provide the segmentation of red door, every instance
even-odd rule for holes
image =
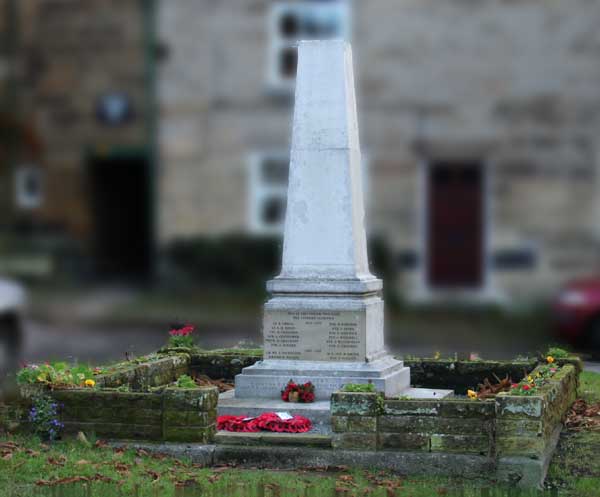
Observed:
[[[429,171],[428,262],[428,282],[431,287],[446,288],[475,288],[482,285],[483,277],[482,267],[483,259],[483,169],[480,163],[446,163],[441,162],[432,164]]]

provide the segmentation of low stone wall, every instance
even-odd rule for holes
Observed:
[[[331,408],[332,415],[333,447],[339,450],[369,450],[459,454],[486,458],[492,462],[499,478],[525,486],[537,485],[544,479],[548,464],[562,426],[562,421],[570,406],[576,398],[578,386],[578,373],[575,365],[567,364],[535,395],[521,396],[502,394],[491,400],[477,401],[459,399],[437,400],[417,400],[385,399],[379,393],[355,393],[337,392],[333,394]]]
[[[263,359],[262,350],[240,350],[230,349],[228,350],[200,351],[196,351],[191,354],[190,363],[191,370],[200,374],[206,375],[214,379],[224,379],[233,380],[237,374],[241,373],[243,368],[248,367]]]
[[[129,386],[132,390],[143,391],[153,387],[163,386],[176,380],[179,376],[189,373],[190,363],[190,355],[185,353],[169,354],[151,361],[139,363],[132,362],[131,366],[125,367],[114,372],[98,376],[95,378],[97,386],[105,388],[115,388],[124,385]]]
[[[66,433],[74,433],[81,431],[106,438],[178,441],[205,443],[213,442],[216,429],[216,410],[218,398],[218,390],[213,387],[193,389],[166,388],[159,392],[122,392],[107,390],[98,390],[81,389],[52,391],[51,396],[61,405],[60,414]]]

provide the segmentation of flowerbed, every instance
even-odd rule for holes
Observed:
[[[365,392],[337,392],[333,394],[331,408],[334,449],[387,451],[428,454],[435,458],[437,454],[451,454],[464,457],[463,464],[479,464],[490,469],[490,476],[526,486],[538,485],[543,479],[561,428],[561,422],[576,397],[578,384],[578,373],[574,365],[568,363],[544,379],[532,395],[514,395],[510,392],[503,392],[491,399],[452,398],[447,400],[419,400],[385,399],[381,394]],[[532,370],[529,376],[538,378],[546,374],[547,366],[540,366]],[[423,468],[431,467],[424,463]]]

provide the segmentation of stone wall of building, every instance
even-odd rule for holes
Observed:
[[[486,0],[477,2],[453,0],[441,4],[434,0],[376,0],[352,3],[352,39],[356,65],[362,144],[369,168],[369,228],[382,235],[412,262],[403,272],[401,284],[415,297],[422,293],[424,265],[424,167],[431,160],[465,159],[481,161],[486,169],[488,283],[482,293],[494,298],[551,292],[565,279],[595,271],[599,265],[598,183],[600,162],[596,141],[600,131],[600,71],[597,61],[600,50],[596,27],[600,18],[600,5],[590,0],[559,2]],[[207,235],[249,230],[248,214],[250,205],[249,166],[254,152],[288,150],[291,99],[269,87],[268,72],[270,0],[215,1],[185,0],[159,4],[159,38],[167,48],[168,56],[161,66],[159,88],[161,165],[159,203],[159,231],[163,243],[180,236]]]
[[[110,153],[115,147],[143,147],[148,145],[146,118],[148,97],[147,92],[143,11],[138,0],[88,0],[84,2],[73,0],[19,0],[19,88],[18,97],[19,113],[39,138],[42,147],[41,166],[44,170],[44,201],[42,206],[30,215],[39,222],[57,227],[70,235],[86,240],[92,233],[91,202],[87,173],[88,158]],[[100,121],[96,114],[98,100],[104,93],[117,91],[127,93],[132,103],[136,118],[123,125],[111,127]]]

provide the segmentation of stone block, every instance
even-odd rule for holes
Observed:
[[[331,416],[332,431],[338,433],[343,433],[348,431],[348,416]]]
[[[538,436],[503,436],[496,439],[496,451],[499,457],[502,456],[513,456],[537,458],[544,454],[546,448],[548,437]]]
[[[386,449],[394,449],[410,451],[430,451],[430,438],[428,435],[420,433],[379,433],[378,437],[379,443],[378,442],[379,448]]]
[[[377,433],[334,433],[332,439],[332,447],[335,449],[360,450],[377,450],[377,440],[378,436]]]
[[[541,436],[543,429],[543,424],[540,420],[532,419],[498,419],[496,422],[496,437],[503,437],[534,436]]]
[[[216,408],[218,400],[218,389],[215,387],[208,387],[206,388],[190,389],[168,388],[163,391],[164,401],[164,408],[167,410],[193,410],[208,411]]]
[[[440,413],[440,402],[427,400],[401,400],[385,400],[383,407],[383,414],[391,416],[403,416],[407,415],[420,416],[438,416]]]
[[[497,396],[495,400],[496,410],[496,416],[499,418],[512,418],[516,419],[523,418],[541,418],[543,414],[544,399],[540,396],[518,396],[502,395],[503,394]]]
[[[430,436],[431,446],[431,452],[438,452],[459,453],[468,454],[477,454],[487,456],[492,455],[493,451],[492,438],[488,435],[483,436],[475,435],[458,435],[434,434]]]
[[[336,392],[332,394],[331,403],[331,412],[333,416],[377,416],[381,401],[378,400],[380,394],[374,393],[350,392]]]
[[[349,416],[347,419],[347,432],[366,433],[377,432],[377,416]]]
[[[428,433],[451,434],[463,434],[472,432],[483,433],[488,433],[491,429],[491,421],[476,420],[457,418],[448,418],[429,416],[381,416],[379,419],[379,431],[391,433]]]
[[[194,427],[196,426],[178,427],[166,427],[163,432],[163,438],[165,441],[176,442],[186,442],[205,443],[209,443],[213,441],[216,433],[216,425],[214,424],[207,426],[202,426]]]

